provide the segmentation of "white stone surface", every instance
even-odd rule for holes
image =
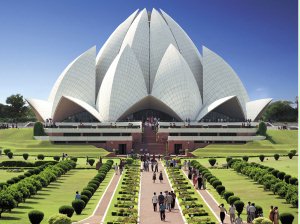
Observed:
[[[47,119],[51,118],[52,104],[51,102],[42,100],[34,99],[26,99],[26,100],[31,107],[32,107],[36,117],[37,117],[38,120],[42,122],[46,120]]]
[[[265,99],[256,100],[248,102],[247,102],[246,106],[247,112],[247,119],[251,119],[253,121],[258,120],[256,119],[260,117],[259,116],[269,104],[272,100],[272,98],[269,98]]]
[[[95,105],[95,67],[96,47],[94,46],[81,55],[68,65],[66,69],[62,73],[57,80],[53,88],[49,97],[48,101],[53,102],[52,112],[51,113],[51,117],[53,117],[57,105],[60,99],[64,95],[73,97],[86,102],[86,103],[91,105]]]
[[[153,86],[152,95],[163,102],[176,112],[183,121],[188,118],[191,120],[195,120],[198,113],[201,107],[202,102],[200,92],[197,85],[196,81],[188,65],[182,56],[174,46],[170,45],[164,55],[162,59],[155,78]]]
[[[110,36],[104,44],[100,50],[97,56],[96,61],[96,93],[98,93],[100,87],[103,79],[109,67],[119,52],[123,41],[126,34],[131,24],[136,16],[138,12],[138,10],[137,10],[129,16],[124,22],[120,24]]]
[[[127,45],[119,54],[115,59],[108,70],[103,80],[98,96],[97,103],[97,107],[104,122],[109,121],[115,121],[128,109],[137,102],[146,96],[147,96],[147,90],[143,74],[135,55],[131,48]]]
[[[188,64],[197,82],[201,95],[203,94],[203,69],[201,61],[201,56],[197,48],[194,44],[190,38],[182,28],[166,13],[162,10],[160,10],[168,25],[175,39],[180,52]]]
[[[236,95],[243,109],[244,114],[246,118],[246,104],[249,100],[248,94],[241,81],[237,75],[231,67],[218,55],[212,51],[205,47],[203,47],[203,84],[204,82],[203,91],[203,97],[204,107],[210,105],[215,101],[222,98],[230,96]]]

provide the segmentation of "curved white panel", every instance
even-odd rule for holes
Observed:
[[[249,100],[247,93],[241,81],[237,75],[231,67],[218,55],[207,48],[203,46],[203,81],[204,85],[203,92],[203,100],[205,107],[211,104],[218,99],[230,96],[235,95],[237,96],[242,107],[246,118],[246,104]]]
[[[137,59],[138,60],[143,73],[146,84],[149,93],[149,31],[148,14],[146,9],[139,13],[139,14],[133,22],[128,31],[124,39],[121,49],[121,51],[128,45],[129,45],[135,54]]]
[[[101,85],[97,100],[97,107],[101,117],[102,117],[104,122],[109,121],[115,121],[129,108],[147,95],[147,91],[142,71],[136,58],[133,52],[129,46],[126,46],[122,52],[120,52],[111,65],[106,74]]]
[[[152,91],[152,95],[162,101],[174,111],[176,111],[180,118],[184,120],[188,118],[192,121],[194,121],[201,107],[201,96],[194,76],[185,60],[174,46],[170,45],[164,55],[162,59],[155,78]]]
[[[41,100],[35,99],[25,99],[32,108],[35,114],[39,121],[43,122],[47,119],[52,118],[51,115],[52,105],[53,104],[48,101]]]
[[[193,42],[184,30],[166,13],[162,10],[160,10],[167,23],[173,34],[180,52],[189,66],[198,84],[201,95],[203,94],[203,69],[201,61],[201,56],[197,48],[194,44]]]
[[[262,114],[262,113],[266,108],[272,100],[272,98],[268,98],[266,99],[255,100],[253,101],[247,102],[246,106],[247,112],[247,119],[252,119],[250,120],[254,121],[258,119],[259,119]]]
[[[170,44],[177,46],[176,42],[168,26],[165,21],[161,15],[157,10],[153,9],[151,14],[150,33],[150,93],[152,88],[156,73],[163,56]]]
[[[226,115],[230,117],[245,119],[244,113],[240,103],[237,96],[229,96],[217,100],[212,103],[213,104],[207,105],[202,109],[197,117],[197,121],[201,120],[204,117],[209,113],[213,111],[216,111]]]
[[[96,47],[92,47],[73,61],[67,67],[62,73],[57,80],[50,94],[49,99],[50,102],[53,102],[52,115],[53,116],[60,98],[64,95],[70,96],[84,101],[88,104],[93,105],[95,104],[95,65]]]
[[[56,122],[60,122],[67,118],[68,117],[82,111],[87,111],[99,121],[101,121],[102,120],[100,115],[96,109],[82,100],[74,98],[75,97],[66,96],[62,96],[55,111],[53,116],[53,120]]]
[[[131,24],[136,16],[138,12],[138,10],[137,10],[129,16],[124,22],[120,24],[110,36],[104,44],[100,50],[97,56],[96,61],[96,93],[98,93],[100,87],[102,82],[103,78],[112,62],[119,52],[123,41],[126,34]]]

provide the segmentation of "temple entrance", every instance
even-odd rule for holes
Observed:
[[[181,154],[180,153],[181,148],[182,150],[182,144],[174,144],[174,153],[177,155]]]
[[[127,145],[125,144],[119,144],[118,150],[118,154],[125,155],[123,154],[127,154]]]
[[[159,121],[174,122],[178,121],[177,119],[163,112],[157,110],[151,109],[145,109],[140,111],[139,111],[129,115],[125,118],[122,119],[122,121],[140,121],[144,122],[149,121],[147,122],[155,123],[155,121]]]

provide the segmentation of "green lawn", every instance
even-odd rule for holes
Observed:
[[[258,205],[262,206],[265,215],[268,212],[270,205],[277,206],[279,207],[279,213],[287,212],[291,213],[296,217],[298,217],[298,209],[293,207],[289,204],[286,203],[285,199],[281,199],[276,195],[269,191],[264,191],[263,186],[258,184],[249,178],[240,174],[236,173],[233,169],[210,169],[211,173],[221,180],[223,184],[226,188],[226,190],[234,192],[236,196],[239,196],[245,203],[249,201],[256,203]],[[211,186],[209,191],[215,196],[218,193]],[[294,224],[298,222],[297,218],[295,218]],[[218,202],[219,196],[215,197]],[[227,203],[225,207],[230,207]],[[243,218],[245,221],[245,214]]]
[[[294,159],[289,159],[289,157],[282,157],[277,161],[275,160],[273,156],[267,158],[265,158],[264,162],[261,162],[258,157],[250,157],[248,161],[249,162],[254,162],[262,164],[267,166],[272,167],[279,170],[296,177],[298,176],[298,156],[292,158]],[[203,159],[197,159],[201,164],[207,167],[210,167],[210,165],[207,158]],[[226,163],[226,159],[224,158],[217,158],[218,167],[219,166],[221,166]]]
[[[250,156],[254,156],[262,154],[267,155],[274,155],[275,153],[282,154],[287,154],[290,150],[298,148],[298,131],[290,130],[268,130],[268,134],[271,141],[267,140],[249,142],[245,144],[212,144],[204,148],[200,148],[194,151],[193,154],[198,157],[212,157],[212,156],[216,157],[239,156],[247,155]]]
[[[7,170],[0,170],[0,183],[2,182],[6,182],[7,180],[12,178],[15,177],[16,177],[23,174],[25,172],[7,172]]]
[[[13,209],[10,213],[3,213],[1,218],[0,223],[11,224],[29,224],[28,213],[30,211],[36,209],[44,212],[45,216],[41,224],[46,224],[49,217],[53,215],[58,213],[59,207],[63,205],[71,205],[71,203],[74,199],[76,190],[79,191],[84,188],[89,181],[96,175],[97,171],[95,170],[77,169],[73,169],[66,174],[61,177],[55,182],[51,183],[47,188],[44,188],[31,198],[27,199],[25,203],[21,203],[18,208]],[[82,217],[90,216],[92,210],[93,204],[90,204],[91,208],[88,210],[83,210]],[[99,198],[99,196],[96,197]]]
[[[32,155],[42,154],[54,156],[55,155],[60,155],[64,152],[71,156],[81,157],[90,156],[96,157],[108,155],[107,151],[101,148],[98,148],[92,145],[53,144],[49,141],[42,141],[33,139],[33,128],[22,128],[20,129],[6,129],[0,130],[0,148],[4,149],[8,148],[12,150],[15,154],[19,154],[28,153]]]

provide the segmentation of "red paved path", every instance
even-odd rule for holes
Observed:
[[[142,172],[141,183],[141,188],[140,209],[140,224],[149,224],[164,223],[160,219],[159,212],[153,212],[152,199],[153,194],[155,191],[158,196],[160,192],[167,191],[165,190],[171,191],[171,187],[166,177],[166,172],[159,161],[158,171],[163,171],[163,177],[164,179],[162,184],[158,179],[158,174],[157,177],[156,183],[153,183],[152,178],[153,173],[150,167],[150,172],[145,172],[147,171]],[[175,209],[170,212],[166,210],[166,221],[164,221],[168,223],[179,224],[184,224],[182,216],[178,208],[178,204],[176,202]]]
[[[97,205],[96,209],[93,214],[93,215],[84,220],[75,223],[80,224],[97,224],[101,223],[101,221],[106,210],[109,204],[109,203],[113,196],[113,193],[115,189],[117,186],[120,176],[121,175],[114,175],[112,180],[108,187],[106,192],[102,195],[101,202]]]
[[[218,206],[219,205],[218,203],[208,191],[203,189],[201,190],[197,190],[197,191],[204,201],[208,206],[219,222],[221,222],[220,219],[220,210]],[[226,214],[224,222],[225,223],[229,224],[230,223],[230,219],[229,215]],[[184,171],[184,172],[187,177],[187,171]],[[192,183],[190,184],[193,184],[192,180],[188,180]],[[225,209],[227,209],[228,212],[228,208]],[[226,205],[224,206],[226,207]]]

